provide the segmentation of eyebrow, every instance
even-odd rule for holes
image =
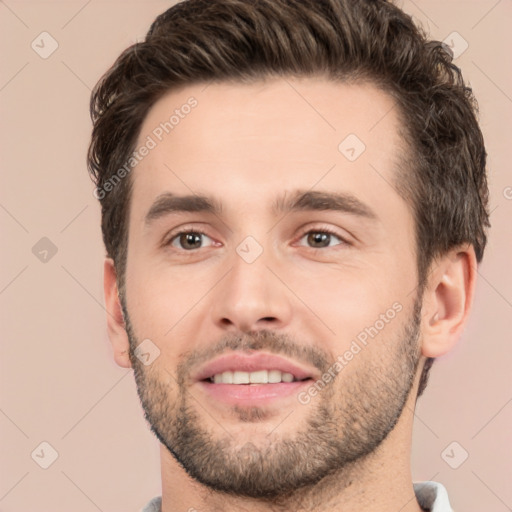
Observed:
[[[220,202],[206,196],[200,195],[190,195],[180,196],[167,192],[158,196],[148,211],[145,217],[145,224],[148,225],[160,218],[172,213],[187,212],[205,212],[212,213],[216,215],[220,215],[222,208]]]
[[[286,198],[286,194],[274,201],[272,208],[273,214],[286,213],[297,211],[338,211],[371,220],[378,220],[377,214],[367,205],[351,194],[342,192],[312,191],[296,190]],[[145,224],[148,225],[160,218],[172,213],[193,212],[202,212],[220,215],[222,211],[222,204],[218,199],[202,195],[190,195],[180,196],[167,192],[158,196],[151,206],[145,217]]]
[[[345,213],[375,221],[378,220],[378,215],[367,205],[351,194],[343,192],[313,191],[311,190],[305,191],[301,190],[297,190],[287,198],[284,196],[276,200],[273,205],[273,211],[276,213],[288,213],[294,211],[317,211],[328,210],[337,211]]]

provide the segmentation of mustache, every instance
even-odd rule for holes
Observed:
[[[229,352],[265,351],[277,355],[285,356],[298,362],[312,365],[323,373],[328,369],[329,365],[335,358],[326,351],[310,344],[299,343],[288,334],[267,330],[261,330],[244,333],[231,333],[224,336],[217,342],[207,348],[188,351],[181,355],[176,372],[178,383],[182,386],[193,368],[205,362]]]

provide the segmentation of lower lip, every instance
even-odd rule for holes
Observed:
[[[287,383],[261,384],[217,384],[206,381],[202,381],[198,382],[199,386],[210,396],[219,401],[233,405],[263,405],[272,403],[282,398],[285,398],[298,393],[301,387],[311,385],[311,379],[302,381],[298,381]]]

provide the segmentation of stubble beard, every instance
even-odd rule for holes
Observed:
[[[366,457],[373,453],[393,429],[401,415],[414,382],[420,357],[419,338],[420,334],[421,302],[417,298],[412,314],[395,339],[386,341],[388,349],[385,358],[370,358],[371,347],[366,347],[356,357],[361,359],[355,372],[350,372],[350,379],[344,378],[346,368],[310,402],[308,418],[293,433],[281,434],[278,427],[259,446],[249,441],[241,445],[220,422],[216,422],[199,406],[186,385],[188,371],[198,357],[192,357],[179,363],[175,376],[165,370],[155,374],[152,367],[145,367],[133,353],[140,342],[136,337],[125,306],[123,310],[130,343],[130,355],[139,397],[147,420],[153,433],[191,477],[211,490],[235,496],[274,501],[311,488],[330,475],[337,475],[338,485],[342,485],[344,472],[363,464]],[[261,331],[257,333],[224,338],[213,351],[219,353],[226,349],[241,350],[247,349],[264,350],[290,356],[298,355],[297,344],[273,331]],[[309,347],[301,353],[323,373],[333,364],[333,358],[319,349]],[[268,416],[266,408],[233,408],[239,420],[253,424],[264,421]],[[173,387],[178,397],[172,401],[169,391]],[[282,424],[293,421],[293,412]],[[380,335],[370,343],[381,343]],[[213,425],[209,429],[204,426],[208,421]],[[296,408],[305,407],[297,401]]]

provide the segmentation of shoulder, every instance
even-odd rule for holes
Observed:
[[[453,512],[451,507],[446,489],[442,484],[431,481],[426,481],[424,482],[416,482],[413,484],[416,497],[420,506],[430,512]]]
[[[143,512],[161,512],[161,497],[159,496],[154,498],[149,502],[145,505],[145,507],[140,511]]]

